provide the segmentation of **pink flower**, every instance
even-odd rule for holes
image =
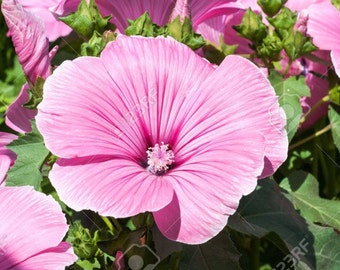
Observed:
[[[63,22],[58,19],[59,16],[63,16],[67,14],[76,10],[76,5],[75,7],[65,6],[62,12],[59,11],[59,5],[65,1],[61,0],[43,0],[45,1],[37,0],[17,0],[20,5],[24,8],[24,10],[28,11],[32,13],[36,16],[42,21],[47,33],[47,37],[51,42],[62,36],[65,36],[71,33],[72,29],[67,25]],[[81,1],[77,0],[77,6]]]
[[[7,172],[11,165],[13,165],[14,161],[15,161],[16,157],[15,153],[5,147],[9,144],[18,137],[17,136],[13,134],[10,133],[0,132],[0,187],[3,182],[6,176]]]
[[[48,270],[63,269],[68,265],[72,264],[77,258],[74,254],[70,244],[66,242],[61,242],[68,229],[65,218],[60,207],[53,198],[42,193],[35,191],[32,187],[26,186],[24,187],[0,187],[0,218],[1,222],[0,227],[0,269],[44,269]]]
[[[23,68],[29,84],[25,84],[16,100],[9,106],[6,115],[6,124],[15,131],[23,133],[31,131],[31,127],[30,120],[34,118],[36,112],[25,108],[22,106],[29,101],[28,88],[35,84],[38,77],[46,78],[51,72],[51,60],[57,51],[57,47],[53,48],[49,53],[49,43],[46,34],[45,28],[40,19],[25,9],[14,0],[4,0],[1,7],[9,30],[9,35],[11,36],[19,61]]]
[[[330,2],[321,4],[313,5],[309,8],[308,17],[307,27],[307,32],[313,39],[313,43],[317,46],[322,50],[331,50],[331,57],[336,73],[340,78],[340,35],[338,27],[340,23],[340,13]]]
[[[46,80],[43,100],[38,107],[37,125],[45,140],[47,147],[60,158],[54,166],[50,174],[51,181],[63,201],[75,210],[91,209],[103,215],[118,217],[128,217],[147,211],[153,212],[155,220],[160,229],[168,238],[187,243],[204,243],[224,228],[230,215],[236,211],[240,198],[254,190],[258,178],[271,175],[286,158],[287,144],[284,115],[278,104],[278,99],[263,73],[252,63],[238,56],[228,56],[219,67],[215,68],[187,47],[170,38],[127,37],[122,35],[104,49],[100,58],[80,57],[73,61],[66,61]]]

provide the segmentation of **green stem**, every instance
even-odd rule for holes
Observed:
[[[251,265],[251,269],[256,270],[258,270],[260,267],[260,258],[259,254],[260,248],[260,239],[256,238],[252,238],[250,246],[250,250],[249,253]]]
[[[290,58],[287,66],[282,75],[283,77],[284,78],[285,78],[292,64],[292,60]]]
[[[329,124],[324,128],[318,131],[312,135],[306,138],[301,140],[294,144],[289,147],[289,151],[290,151],[303,144],[323,134],[332,129],[332,124]]]
[[[110,231],[114,232],[114,229],[112,224],[108,218],[104,216],[101,216],[102,219],[107,226],[110,230]]]
[[[319,107],[323,104],[327,102],[329,102],[330,98],[328,94],[327,96],[326,96],[321,99],[315,104],[312,107],[300,120],[300,125],[305,122],[308,117]]]

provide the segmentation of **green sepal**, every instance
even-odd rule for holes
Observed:
[[[279,61],[281,56],[280,56],[283,46],[281,39],[275,34],[271,34],[273,35],[268,35],[263,39],[263,43],[257,47],[257,52],[260,57],[263,58],[269,59],[273,61]]]
[[[38,104],[42,101],[43,92],[43,88],[45,81],[46,80],[41,77],[37,77],[34,87],[33,85],[28,91],[29,97],[29,101],[24,104],[23,107],[33,110],[37,108]]]
[[[263,11],[265,13],[269,16],[272,17],[276,14],[277,14],[287,1],[288,0],[258,0],[257,2]]]
[[[116,39],[116,34],[110,31],[108,31],[104,32],[104,35],[102,35],[96,31],[93,34],[93,35],[89,41],[82,44],[81,45],[81,55],[86,56],[99,56],[100,54],[107,44],[107,43]]]
[[[275,31],[277,32],[281,39],[284,39],[290,36],[294,31],[294,29],[293,29],[297,19],[297,13],[292,11],[285,7],[283,7],[278,15],[274,18],[267,18],[268,22],[273,26],[275,27]]]
[[[293,33],[286,38],[284,39],[283,44],[284,49],[287,54],[291,60],[294,60],[304,55],[314,51],[318,49],[311,41],[309,37],[307,37],[297,30],[295,33]]]
[[[77,11],[72,13],[67,16],[63,17],[59,17],[59,19],[71,27],[75,31],[80,35],[88,39],[91,38],[95,30],[96,31],[102,33],[112,17],[111,15],[109,16],[102,17],[98,8],[94,0],[90,0],[89,4],[85,0],[81,0],[79,5]]]
[[[181,22],[180,17],[181,16],[177,16],[175,19],[166,26],[166,33],[177,40],[178,41],[190,47],[191,49],[196,50],[200,48],[206,44],[204,39],[203,38],[200,34],[195,33],[194,29],[193,29],[191,20],[187,17],[185,17],[183,23]]]
[[[135,20],[128,20],[129,25],[126,29],[125,31],[127,36],[138,35],[139,35],[147,37],[155,37],[161,33],[162,31],[161,27],[160,27],[152,22],[150,15],[146,11],[144,14],[139,17]]]
[[[243,17],[242,21],[240,25],[233,26],[233,27],[241,36],[250,40],[255,44],[260,44],[267,34],[267,27],[262,21],[262,16],[253,12],[250,7],[249,9],[247,9]]]
[[[219,40],[219,47],[214,44],[209,42],[202,48],[204,53],[204,57],[210,61],[212,63],[218,64],[219,65],[224,59],[227,55],[234,54],[238,46],[239,45],[228,45],[224,43],[224,39],[222,34]]]
[[[67,241],[71,243],[73,247],[75,254],[81,259],[88,259],[93,258],[98,250],[98,248],[88,228],[84,228],[81,223],[80,221],[75,221],[75,222],[71,224],[68,234]]]

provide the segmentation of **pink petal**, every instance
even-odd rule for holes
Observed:
[[[68,35],[72,30],[70,27],[58,19],[57,15],[62,16],[69,14],[71,12],[76,11],[77,7],[71,9],[67,6],[63,8],[63,12],[61,13],[54,12],[63,1],[61,0],[43,0],[45,1],[37,0],[17,0],[19,4],[21,4],[24,9],[32,13],[36,16],[40,18],[44,25],[47,33],[47,37],[51,43],[60,37]],[[81,1],[77,0],[77,6]]]
[[[313,39],[313,43],[317,46],[322,50],[332,50],[340,47],[340,33],[338,27],[340,20],[340,13],[331,3],[325,4],[318,4],[310,6],[308,10],[309,18],[307,24],[307,32]]]
[[[161,0],[156,1],[152,0],[127,0],[123,1],[119,0],[113,0],[109,1],[105,0],[97,0],[96,2],[101,12],[104,16],[112,14],[113,16],[112,21],[118,28],[119,32],[123,33],[128,25],[128,19],[134,20],[140,16],[147,11],[151,17],[153,22],[159,25],[163,25],[167,23],[169,19],[174,6],[175,1]]]
[[[337,47],[331,51],[331,57],[334,67],[335,70],[339,78],[340,76],[340,51],[339,47]],[[340,43],[339,44],[340,46]]]
[[[31,83],[34,84],[38,76],[45,78],[50,74],[50,61],[48,48],[49,44],[46,35],[45,27],[37,17],[31,13],[23,9],[21,5],[17,4],[17,2],[13,0],[4,0],[2,3],[2,11],[9,29],[9,33],[12,38],[13,43],[20,62],[26,75]]]
[[[239,131],[229,135],[228,143],[223,143],[221,138],[216,133],[215,138],[220,141],[212,141],[206,148],[202,145],[202,153],[197,153],[186,162],[182,164],[166,175],[168,181],[174,186],[175,194],[171,204],[153,214],[158,227],[164,235],[173,240],[191,244],[198,244],[203,243],[215,236],[224,228],[230,215],[234,214],[238,206],[239,201],[243,195],[247,194],[254,190],[257,184],[257,176],[261,173],[263,166],[263,152],[265,145],[265,139],[260,133],[252,132],[250,141],[249,134],[245,131]]]
[[[84,209],[92,209],[105,216],[124,217],[132,216],[145,211],[155,211],[160,209],[167,205],[171,201],[173,194],[173,189],[170,183],[160,176],[153,175],[146,171],[141,165],[131,161],[122,159],[111,159],[96,157],[85,158],[87,159],[60,160],[55,164],[50,174],[50,178],[53,185],[56,189],[61,200],[76,211]]]
[[[35,255],[36,256],[31,257],[10,269],[16,270],[29,269],[52,270],[53,269],[58,270],[56,269],[64,270],[66,266],[72,264],[76,260],[76,256],[74,255],[73,250],[70,244],[66,242],[62,242],[56,247],[51,248],[45,250],[40,253]]]
[[[284,5],[293,11],[301,11],[304,9],[308,9],[311,5],[315,4],[326,3],[330,1],[328,0],[298,0],[300,1],[292,0],[288,0],[286,4]]]
[[[29,97],[28,93],[29,85],[26,83],[22,88],[18,96],[13,102],[7,109],[6,113],[6,117],[5,121],[7,126],[16,131],[20,133],[26,133],[31,132],[32,129],[30,121],[34,118],[37,112],[35,110],[31,110],[23,107],[23,105],[27,103],[29,101]]]
[[[16,154],[10,150],[6,148],[6,145],[10,144],[11,142],[17,138],[17,136],[13,134],[10,133],[0,132],[0,187],[3,182],[7,173],[7,172],[10,167],[14,162],[16,158]]]
[[[285,117],[283,111],[278,105],[278,99],[273,89],[269,84],[263,73],[252,63],[240,57],[234,56],[229,56],[222,63],[204,82],[196,91],[192,90],[184,105],[178,118],[181,122],[176,125],[182,127],[179,132],[177,143],[171,144],[176,151],[175,155],[180,156],[183,161],[190,158],[193,154],[189,147],[195,147],[199,153],[209,148],[210,143],[213,142],[213,136],[219,135],[221,139],[226,134],[230,134],[239,130],[243,131],[249,129],[249,137],[252,137],[250,132],[259,132],[266,138],[265,159],[265,167],[261,177],[265,177],[273,173],[282,163],[286,158],[287,154],[288,142],[285,127]],[[224,127],[228,129],[228,133],[219,134],[215,129]],[[199,140],[192,140],[192,138],[199,138]]]
[[[47,147],[56,155],[64,158],[81,157],[95,155],[118,155],[138,161],[145,158],[147,147],[152,146],[162,140],[169,140],[171,132],[174,128],[172,123],[177,116],[185,96],[176,93],[189,91],[192,85],[201,83],[206,75],[212,70],[211,66],[185,46],[175,41],[162,38],[154,39],[120,36],[117,41],[107,45],[100,59],[87,57],[79,58],[72,62],[64,62],[46,81],[44,88],[44,99],[38,108],[39,112],[36,118],[38,128],[44,136]],[[132,55],[136,59],[135,64],[131,64]],[[167,45],[168,50],[159,49]],[[136,52],[143,53],[140,57]],[[71,88],[73,91],[64,91]]]
[[[46,252],[50,255],[46,262],[53,260],[53,257],[62,259],[59,268],[50,268],[59,270],[61,266],[66,266],[66,264],[70,264],[76,260],[76,256],[72,255],[72,251],[64,248],[69,244],[63,244],[63,246],[59,246],[68,229],[65,218],[58,203],[51,197],[39,192],[34,191],[32,187],[0,187],[0,220],[3,220],[0,224],[0,234],[2,238],[1,244],[4,255],[0,260],[0,269],[7,269],[13,266],[25,265],[24,261],[35,256],[39,256],[43,259],[47,257],[40,255]]]

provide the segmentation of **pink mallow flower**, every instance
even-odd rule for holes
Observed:
[[[115,42],[109,43],[99,58],[91,57],[80,57],[73,61],[66,61],[45,81],[43,102],[38,105],[37,125],[45,140],[47,147],[60,158],[53,167],[49,176],[61,199],[74,210],[91,209],[102,215],[120,218],[132,216],[142,212],[150,211],[162,233],[170,239],[193,244],[203,243],[213,237],[225,227],[229,216],[235,212],[242,196],[254,191],[258,178],[271,175],[286,158],[287,150],[287,137],[285,129],[285,118],[274,91],[262,72],[252,63],[239,56],[228,56],[217,69],[196,54],[188,47],[170,38],[129,37],[120,35]]]
[[[10,167],[14,162],[16,158],[16,154],[12,151],[5,147],[18,137],[17,136],[13,134],[10,133],[0,132],[0,187],[4,182],[4,180],[6,176],[7,172]]]
[[[0,265],[0,269],[11,269],[15,270],[30,269],[52,270],[61,269],[65,269],[65,266],[72,264],[77,258],[74,254],[72,248],[68,242],[61,242],[68,229],[68,225],[59,205],[52,197],[36,191],[31,187],[25,186],[23,187],[0,187]]]
[[[321,49],[331,51],[331,57],[334,67],[336,73],[340,78],[340,34],[339,30],[340,18],[340,13],[330,2],[316,5],[312,5],[308,10],[307,32],[313,39],[313,43]]]
[[[6,124],[14,130],[21,133],[30,132],[31,128],[30,120],[34,118],[36,111],[25,108],[22,106],[29,101],[28,88],[35,84],[38,77],[46,78],[51,72],[51,60],[57,51],[57,47],[53,48],[49,53],[49,44],[46,32],[45,27],[40,19],[32,13],[26,10],[15,0],[4,0],[2,3],[1,8],[7,25],[9,29],[9,35],[11,36],[19,61],[22,66],[28,82],[22,88],[17,98],[9,107],[6,113]]]

